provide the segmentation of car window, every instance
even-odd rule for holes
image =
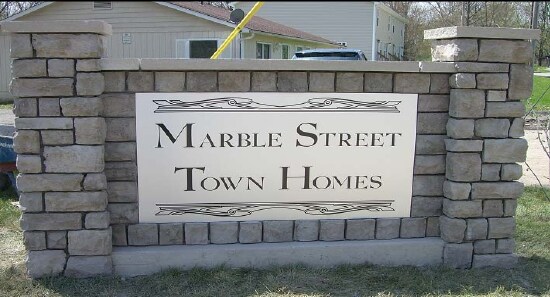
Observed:
[[[302,53],[298,52],[294,55],[298,58],[302,58],[321,57],[336,57],[353,58],[360,59],[360,57],[357,53],[353,52],[308,52]]]

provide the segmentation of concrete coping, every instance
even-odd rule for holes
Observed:
[[[129,58],[111,59],[105,58],[100,60],[101,69],[105,71],[114,70],[139,70],[140,68],[140,59],[136,58]]]
[[[508,28],[486,27],[471,27],[455,26],[453,27],[448,27],[426,30],[424,32],[424,39],[428,40],[435,39],[444,39],[467,38],[496,39],[519,40],[540,40],[540,29]]]
[[[103,35],[112,35],[112,26],[106,22],[94,20],[78,21],[64,21],[10,21],[1,23],[1,31],[11,33],[65,33],[69,34],[74,33],[93,33]]]

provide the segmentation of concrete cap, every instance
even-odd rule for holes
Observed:
[[[1,23],[1,31],[11,33],[85,33],[92,33],[104,35],[112,35],[112,26],[104,21],[90,20],[85,21],[10,21]]]
[[[109,58],[105,58],[100,60],[101,69],[105,71],[114,70],[120,71],[121,70],[139,70],[140,68],[140,59],[136,58],[117,59]]]
[[[519,40],[540,40],[540,29],[508,28],[486,27],[471,27],[455,26],[453,27],[447,27],[428,30],[424,30],[424,39],[428,40],[433,39],[444,39],[467,38],[498,39]]]

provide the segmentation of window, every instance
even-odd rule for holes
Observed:
[[[304,50],[304,48],[300,46],[296,46],[296,51],[300,51]]]
[[[93,2],[93,9],[112,9],[112,2]]]
[[[283,44],[282,46],[281,44],[282,58],[283,59],[289,59],[289,45]]]
[[[394,34],[395,32],[395,26],[393,24],[392,28]]]
[[[376,24],[377,28],[379,25],[379,18],[377,15]]]
[[[256,58],[259,59],[270,59],[271,57],[271,44],[263,43],[257,43],[256,48]]]
[[[190,40],[189,43],[189,58],[209,58],[216,52],[218,43],[217,40]]]

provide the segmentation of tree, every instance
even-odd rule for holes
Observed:
[[[0,20],[6,19],[7,18],[13,15],[35,6],[43,2],[38,1],[20,2],[18,1],[0,1]]]

